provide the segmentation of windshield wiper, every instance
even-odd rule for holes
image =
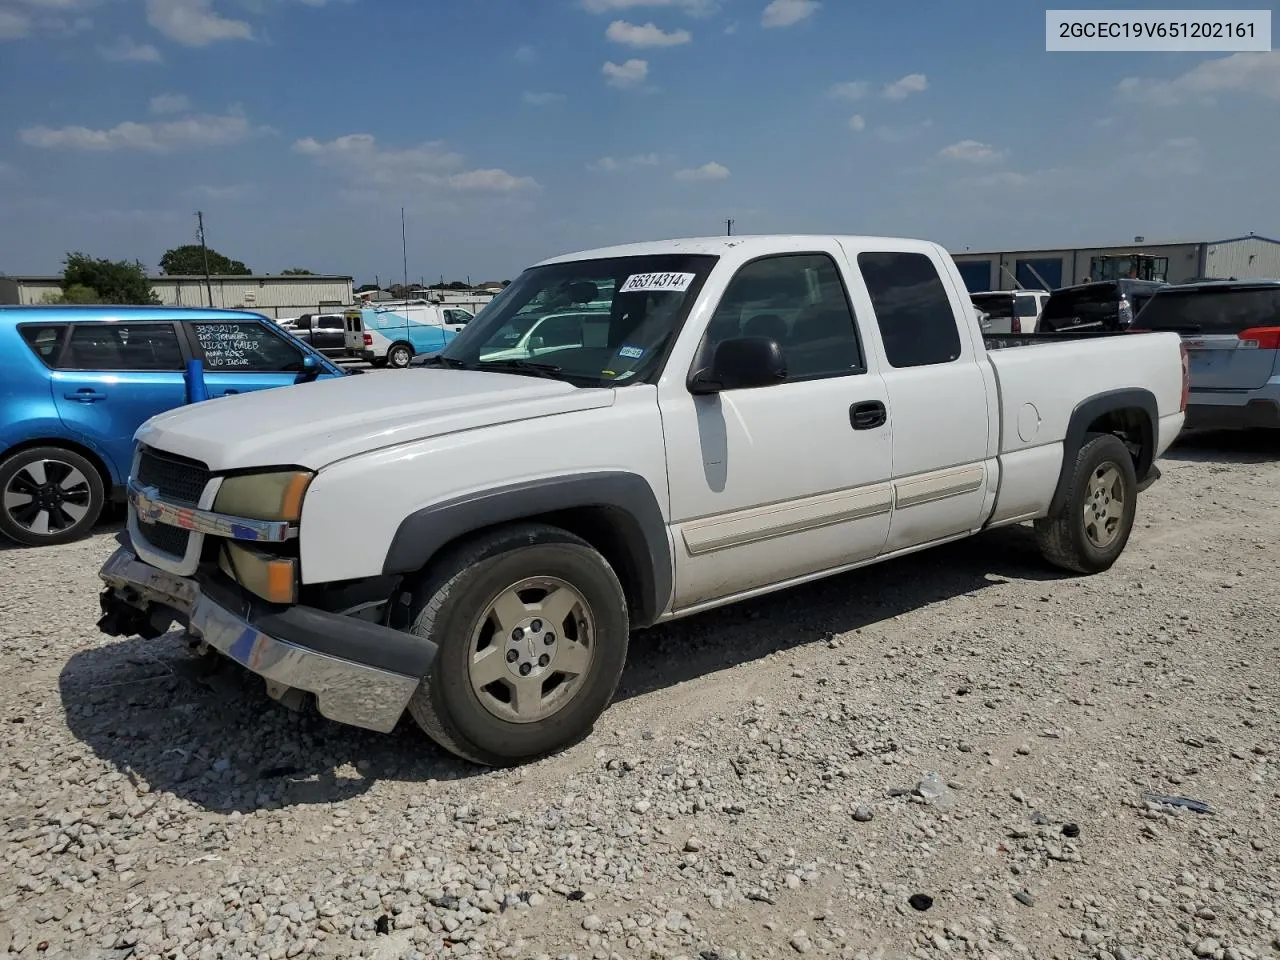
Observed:
[[[560,372],[561,367],[556,365],[519,359],[504,359],[491,361],[479,361],[477,369],[499,369],[519,373],[524,373],[547,378],[558,379],[555,375]]]
[[[458,369],[469,369],[468,365],[463,361],[452,357],[447,357],[439,354],[436,354],[423,358],[418,365],[423,366],[433,366],[448,367]]]

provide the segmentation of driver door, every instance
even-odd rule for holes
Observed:
[[[786,381],[772,386],[724,391],[708,396],[692,395],[681,382],[659,399],[665,437],[677,576],[676,610],[685,610],[874,558],[886,543],[893,509],[892,469],[887,388],[861,343],[844,281],[844,253],[835,245],[810,251],[764,257],[745,264],[731,280],[710,322],[695,366],[706,366],[717,343],[736,336],[765,336],[779,341],[789,369]]]

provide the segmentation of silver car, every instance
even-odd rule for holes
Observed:
[[[1280,280],[1254,280],[1250,281],[1215,281],[1165,286],[1155,293],[1135,318],[1131,331],[1173,331],[1181,334],[1189,357],[1190,385],[1186,424],[1188,428],[1238,429],[1280,428]]]

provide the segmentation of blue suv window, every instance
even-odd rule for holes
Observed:
[[[73,324],[66,348],[57,366],[61,369],[101,371],[180,371],[185,366],[175,326],[171,322],[151,323],[93,323]]]
[[[62,342],[65,329],[64,325],[47,325],[25,324],[19,327],[21,335],[29,347],[45,365],[51,367],[55,365]]]
[[[290,372],[302,369],[303,352],[262,323],[246,320],[242,321],[200,321],[190,323],[196,341],[203,355],[206,368],[212,370],[247,372]]]

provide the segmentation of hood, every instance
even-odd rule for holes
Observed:
[[[612,388],[583,389],[555,380],[500,373],[441,369],[416,369],[407,371],[383,371],[264,390],[185,405],[152,418],[137,431],[136,440],[160,449],[204,462],[214,471],[292,465],[316,470],[352,455],[459,431],[609,406],[614,401]]]

